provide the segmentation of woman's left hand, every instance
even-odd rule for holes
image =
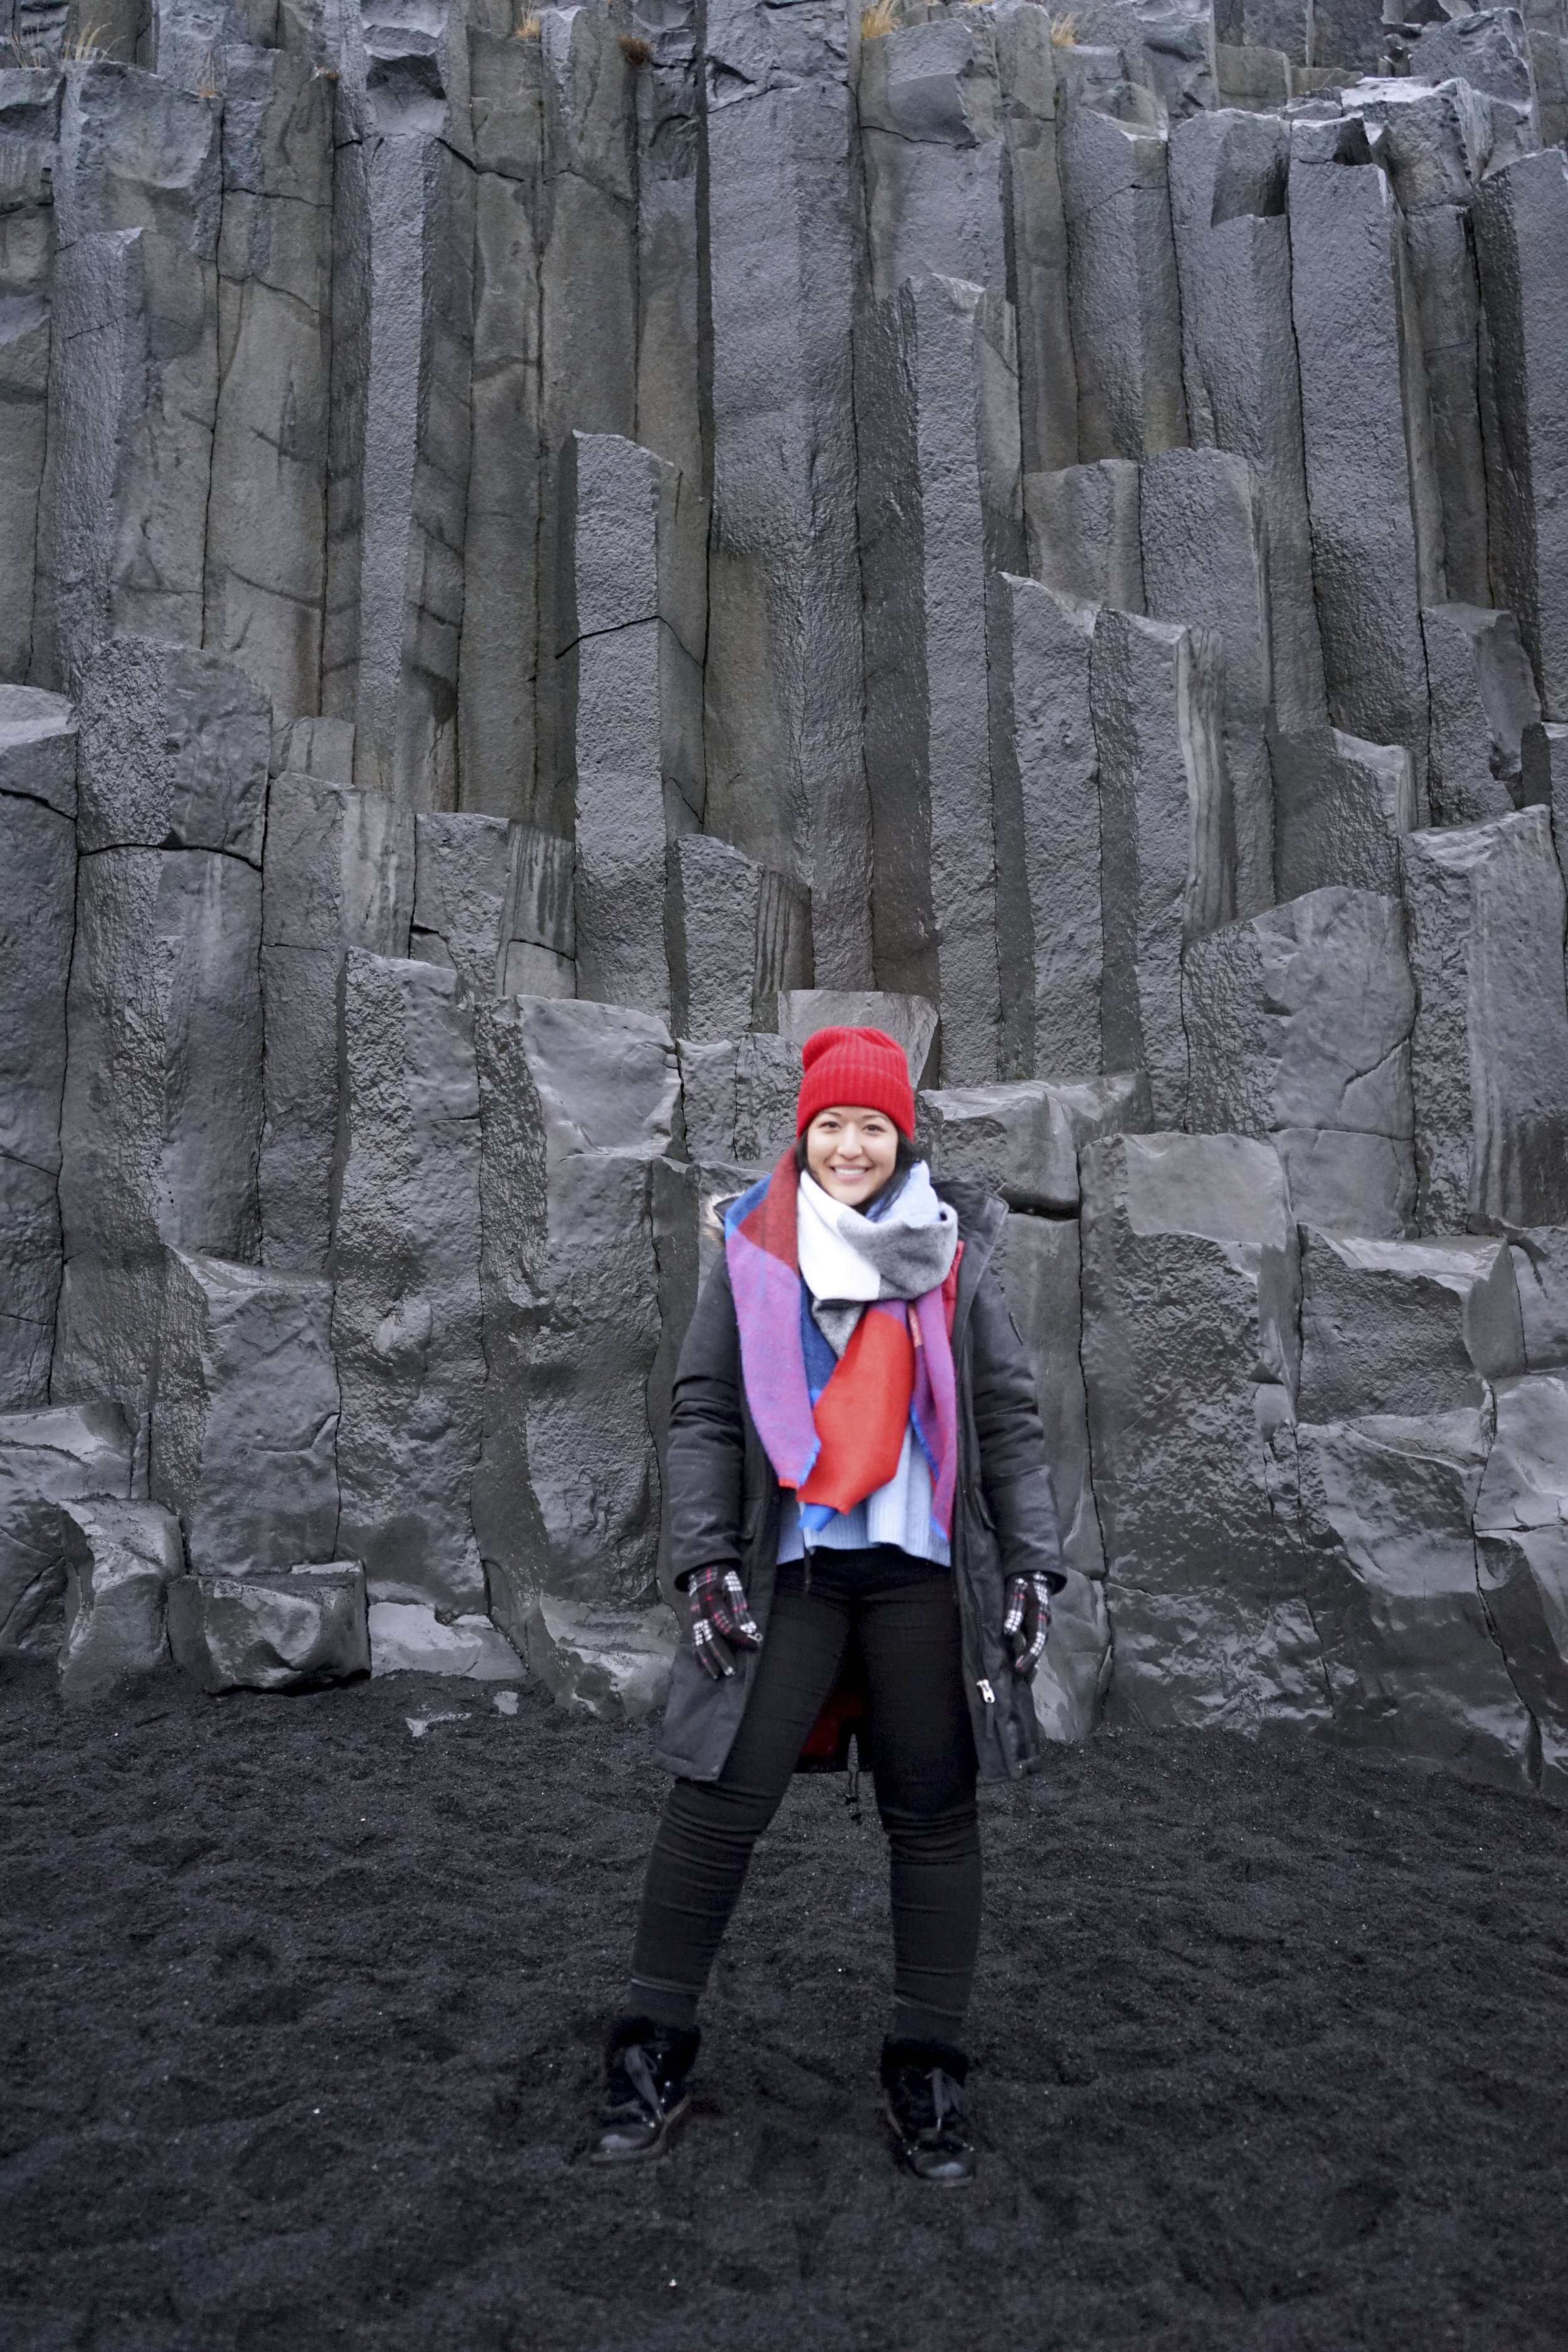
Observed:
[[[1051,1626],[1051,1590],[1045,1576],[1018,1574],[1008,1579],[1003,1632],[1017,1674],[1027,1677],[1033,1675],[1046,1649]]]

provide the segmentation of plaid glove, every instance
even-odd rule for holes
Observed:
[[[1003,1633],[1013,1657],[1016,1673],[1032,1677],[1047,1645],[1051,1621],[1051,1597],[1049,1585],[1044,1575],[1019,1575],[1008,1579]]]
[[[692,1574],[687,1585],[692,1617],[692,1636],[695,1654],[707,1674],[714,1679],[732,1677],[735,1668],[729,1654],[731,1648],[760,1649],[763,1637],[752,1616],[743,1586],[737,1571],[708,1568]]]

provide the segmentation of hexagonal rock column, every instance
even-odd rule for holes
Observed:
[[[482,1220],[487,1382],[483,1458],[475,1486],[475,1518],[498,1621],[558,1696],[599,1714],[642,1713],[655,1701],[650,1657],[671,1654],[674,1626],[653,1605],[659,1524],[659,1475],[649,1425],[647,1388],[659,1342],[659,1280],[650,1209],[650,1165],[668,1145],[677,1090],[675,1051],[664,1025],[644,1012],[588,1003],[518,998],[479,1008],[476,1027],[483,1117]]]
[[[237,1687],[275,1692],[313,1688],[369,1673],[371,1663],[364,1570],[357,1560],[238,1575],[195,1575],[178,1579],[167,1590],[167,1632],[175,1663],[203,1689],[214,1694]]]
[[[1486,1456],[1487,1429],[1481,1412],[1459,1410],[1420,1417],[1377,1415],[1299,1428],[1302,1573],[1321,1643],[1335,1731],[1343,1738],[1447,1765],[1475,1777],[1515,1787],[1529,1784],[1533,1726],[1510,1672],[1482,1599],[1471,1520]]]
[[[68,67],[54,187],[58,254],[54,280],[47,453],[38,509],[38,576],[32,659],[35,682],[68,690],[103,638],[128,631],[194,646],[203,638],[206,530],[219,371],[216,250],[221,212],[220,104],[132,66],[93,58]]]
[[[102,1695],[121,1681],[153,1671],[168,1658],[164,1604],[168,1586],[185,1570],[178,1522],[158,1504],[97,1497],[61,1503],[58,1515],[67,1569],[64,1636],[59,1655],[60,1688],[68,1699],[89,1699]]]
[[[1406,446],[1405,371],[1420,367],[1396,208],[1386,175],[1372,159],[1364,126],[1354,121],[1296,121],[1292,127],[1289,186],[1292,303],[1300,365],[1316,602],[1326,670],[1330,715],[1335,724],[1376,742],[1404,744],[1425,771],[1427,718],[1420,607],[1440,593],[1434,551],[1417,543],[1423,515],[1436,516],[1436,497],[1419,434]]]
[[[1031,576],[1073,605],[1111,604],[1132,613],[1145,609],[1139,525],[1140,465],[1131,459],[1104,458],[1089,464],[1024,475],[1026,523]]]
[[[86,667],[81,691],[79,773],[79,842],[82,854],[129,847],[223,851],[261,867],[272,716],[267,696],[245,669],[215,655],[144,637],[122,636],[107,641]]]
[[[1400,888],[1399,838],[1422,820],[1413,754],[1401,745],[1374,745],[1327,726],[1298,734],[1273,735],[1269,747],[1274,786],[1274,839],[1276,898],[1284,902],[1332,884],[1396,896]]]
[[[1246,458],[1218,450],[1173,449],[1146,460],[1142,470],[1140,517],[1146,610],[1154,619],[1215,631],[1223,651],[1223,739],[1235,836],[1237,912],[1247,917],[1274,903],[1273,790],[1267,740],[1273,706],[1267,517],[1258,482]]]
[[[666,936],[667,840],[695,828],[701,803],[700,598],[688,556],[689,493],[678,469],[631,441],[611,435],[573,434],[563,473],[563,503],[569,528],[571,592],[561,614],[556,685],[561,721],[559,757],[574,783],[577,985],[581,993],[600,1002],[642,1003],[667,1018],[671,1002]]]
[[[262,877],[241,858],[205,849],[105,848],[80,861],[77,933],[68,1001],[68,1054],[62,1119],[61,1207],[67,1255],[51,1391],[56,1397],[119,1397],[146,1438],[146,1409],[166,1244],[203,1250],[242,1263],[258,1252],[257,1166],[261,1118],[261,1013],[258,972]]]
[[[241,1573],[328,1559],[335,1549],[339,1507],[336,1454],[339,1395],[330,1346],[331,1287],[321,1279],[231,1265],[193,1253],[172,1251],[165,1277],[154,1391],[151,1467],[152,1491],[181,1519],[193,1570]]]
[[[1568,459],[1561,423],[1568,383],[1568,163],[1556,147],[1495,169],[1482,183],[1472,212],[1500,428],[1489,456],[1494,553],[1505,601],[1517,615],[1549,721],[1568,722]]]
[[[942,1076],[952,1084],[1025,1075],[1032,1065],[1027,905],[1020,871],[1021,818],[1012,769],[994,763],[988,614],[998,571],[1020,572],[1023,559],[1016,340],[1010,311],[977,287],[944,278],[919,278],[879,304],[856,345],[858,411],[878,420],[861,450],[861,547],[865,585],[866,761],[876,854],[872,907],[877,979],[887,988],[930,996],[941,1007]]]
[[[1253,113],[1220,110],[1195,113],[1172,126],[1169,152],[1172,215],[1180,282],[1184,384],[1194,446],[1232,451],[1251,464],[1267,522],[1271,667],[1278,724],[1294,733],[1322,725],[1327,718],[1322,654],[1312,590],[1312,561],[1303,454],[1300,387],[1290,306],[1289,227],[1284,213],[1289,134],[1282,121]]]
[[[1154,122],[1119,121],[1076,102],[1065,110],[1058,152],[1067,233],[1072,337],[1079,374],[1079,456],[1085,463],[1105,457],[1140,458],[1187,442],[1187,422],[1182,374],[1181,315],[1167,176],[1167,132]]]
[[[1096,620],[1091,670],[1091,702],[1100,759],[1102,914],[1105,961],[1101,992],[1102,1056],[1112,1067],[1149,1069],[1156,1120],[1173,1127],[1185,1116],[1187,1053],[1181,1010],[1182,946],[1229,919],[1234,905],[1234,866],[1221,734],[1219,642],[1212,631],[1184,629],[1104,608]]]
[[[706,16],[705,184],[700,180],[699,246],[710,304],[711,384],[704,390],[705,427],[711,435],[714,493],[710,580],[712,622],[705,683],[710,782],[706,826],[812,890],[817,975],[827,984],[856,989],[871,984],[870,832],[861,748],[862,690],[852,332],[866,267],[846,0],[816,0],[783,16],[756,0],[721,0]]]
[[[674,1027],[680,1037],[699,1044],[742,1037],[757,1019],[770,1016],[769,1000],[784,991],[808,988],[811,976],[810,900],[785,877],[760,866],[729,844],[689,833],[670,845],[669,946]]]
[[[396,959],[406,953],[415,886],[416,818],[381,793],[287,771],[270,782],[263,878],[262,989],[266,1046],[264,1072],[266,1115],[260,1151],[259,1183],[264,1256],[268,1265],[324,1273],[330,1243],[331,1170],[339,1117],[338,993],[343,950],[350,947]]]
[[[496,993],[504,974],[505,924],[511,887],[512,831],[506,818],[468,813],[422,813],[416,818],[416,866],[410,951],[416,959],[454,969],[473,994],[482,998]]]
[[[46,1408],[0,1415],[0,1651],[52,1646],[58,1638],[57,1614],[65,1582],[66,1559],[58,1507],[61,1502],[88,1496],[127,1497],[131,1489],[132,1433],[122,1413],[111,1404]]]
[[[1434,823],[1449,826],[1477,823],[1550,795],[1540,780],[1522,774],[1522,740],[1527,730],[1540,723],[1541,710],[1531,667],[1513,614],[1458,603],[1426,607],[1422,615],[1429,688],[1431,724],[1428,761],[1428,793]]]
[[[1059,468],[1078,455],[1077,392],[1068,307],[1062,206],[1057,167],[1056,79],[1049,20],[1016,0],[900,27],[862,40],[858,96],[874,297],[884,299],[911,276],[932,272],[1004,290],[1018,319],[1022,435],[1026,467]]]
[[[1184,958],[1183,1012],[1189,1049],[1188,1118],[1194,1130],[1270,1135],[1286,1166],[1292,1213],[1299,1222],[1365,1235],[1402,1236],[1412,1229],[1415,1194],[1409,1043],[1416,1005],[1405,950],[1403,912],[1396,901],[1370,893],[1330,888],[1289,902],[1247,922],[1226,926],[1189,946]]]
[[[1419,1002],[1412,1054],[1420,1226],[1429,1232],[1501,1223],[1527,1226],[1568,1221],[1568,1007],[1563,982],[1564,896],[1547,809],[1536,807],[1464,829],[1411,833],[1400,844],[1413,971]]]
[[[1506,1242],[1479,1236],[1400,1242],[1324,1234],[1309,1228],[1303,1234],[1301,1286],[1301,1364],[1298,1401],[1302,1419],[1325,1423],[1372,1413],[1426,1415],[1482,1404],[1486,1382],[1523,1370],[1523,1340],[1510,1251]]]
[[[58,1185],[61,1106],[66,1067],[66,999],[75,922],[77,735],[74,719],[64,698],[20,687],[0,687],[0,1408],[13,1409],[46,1403],[62,1264]]]
[[[993,585],[993,622],[987,655],[1002,720],[992,753],[1020,813],[1033,961],[1034,1066],[1065,1077],[1091,1078],[1100,1071],[1102,935],[1099,762],[1090,708],[1090,655],[1094,621],[1093,611],[1039,583],[1004,573]]]
[[[1279,1159],[1268,1145],[1243,1138],[1152,1134],[1091,1144],[1082,1155],[1083,1368],[1116,1662],[1109,1709],[1121,1720],[1195,1726],[1316,1725],[1327,1717],[1317,1639],[1290,1570],[1293,1455],[1290,1419],[1296,1340],[1296,1241]]]
[[[485,1370],[479,1309],[479,1129],[471,1002],[454,971],[350,950],[344,960],[341,1016],[342,1118],[334,1192],[331,1269],[336,1286],[331,1336],[341,1383],[339,1549],[363,1560],[372,1599],[430,1603],[447,1617],[483,1610],[486,1587],[471,1519],[471,1484],[479,1454]]]

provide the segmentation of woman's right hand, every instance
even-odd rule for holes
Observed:
[[[695,1572],[689,1580],[688,1592],[692,1616],[693,1650],[707,1674],[714,1680],[731,1677],[736,1670],[730,1652],[736,1648],[761,1649],[763,1636],[752,1617],[739,1572],[710,1568]]]

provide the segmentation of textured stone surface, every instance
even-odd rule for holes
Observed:
[[[1141,468],[1133,459],[1104,457],[1095,463],[1025,475],[1024,492],[1030,574],[1075,605],[1108,604],[1136,613],[1145,609],[1139,517]]]
[[[455,969],[473,995],[484,997],[494,994],[504,973],[505,930],[511,878],[511,842],[506,819],[474,814],[423,813],[416,818],[416,864],[410,951],[416,959]]]
[[[1396,901],[1367,892],[1328,887],[1193,941],[1184,961],[1183,1009],[1189,1050],[1189,1119],[1197,1131],[1263,1134],[1278,1129],[1341,1129],[1408,1140],[1413,1131],[1409,1043],[1416,1005],[1405,950],[1403,911]]]
[[[1480,1591],[1471,1517],[1487,1450],[1481,1412],[1458,1410],[1422,1417],[1373,1415],[1299,1431],[1303,1572],[1321,1644],[1337,1735],[1453,1767],[1507,1786],[1528,1785],[1532,1722],[1499,1646]]]
[[[378,1601],[368,1608],[368,1628],[372,1675],[376,1676],[397,1672],[441,1673],[481,1682],[509,1682],[523,1680],[526,1670],[521,1658],[489,1618],[475,1613],[445,1623],[427,1605]]]
[[[678,469],[622,437],[575,434],[563,481],[571,519],[572,595],[561,616],[562,760],[574,776],[576,863],[575,908],[579,992],[600,1002],[644,1003],[667,1017],[670,1003],[665,906],[667,839],[694,826],[701,801],[700,632],[693,627],[684,559],[686,491]]]
[[[1184,376],[1193,446],[1232,451],[1252,467],[1267,525],[1272,686],[1279,726],[1293,732],[1321,725],[1327,717],[1322,654],[1312,588],[1312,557],[1303,455],[1300,384],[1290,303],[1290,240],[1284,200],[1289,155],[1287,127],[1279,120],[1224,109],[1193,114],[1172,128],[1169,151],[1172,217],[1180,282]]]
[[[993,770],[987,610],[996,571],[1019,572],[1023,559],[1016,343],[1010,314],[975,285],[921,276],[881,303],[857,346],[857,400],[879,421],[863,453],[860,527],[865,592],[866,761],[876,862],[872,905],[875,969],[883,986],[931,998],[942,1012],[942,1076],[952,1084],[973,1084],[1024,1072],[1032,1063],[1032,991],[1016,984],[1027,969],[1027,901],[1016,905],[1021,820],[1015,777]]]
[[[1212,631],[1184,629],[1103,609],[1095,624],[1090,696],[1100,758],[1104,968],[1101,1000],[1103,1059],[1114,1067],[1149,1069],[1155,1120],[1173,1127],[1184,1117],[1188,1055],[1181,1013],[1181,959],[1184,943],[1226,921],[1233,910],[1233,866],[1221,733],[1220,646]]]
[[[167,1591],[167,1632],[174,1661],[202,1689],[214,1693],[238,1688],[277,1692],[300,1690],[348,1680],[371,1669],[364,1570],[357,1560],[245,1575],[194,1575],[178,1579]]]
[[[1319,1234],[1308,1228],[1302,1246],[1300,1411],[1302,1420],[1327,1423],[1374,1412],[1418,1416],[1480,1406],[1485,1383],[1522,1370],[1525,1352],[1509,1245],[1489,1237],[1388,1241]]]
[[[1398,839],[1421,821],[1413,755],[1400,745],[1376,745],[1325,726],[1300,734],[1276,734],[1269,744],[1274,789],[1276,897],[1282,902],[1332,885],[1396,895],[1400,882]]]
[[[168,1585],[184,1572],[180,1528],[171,1514],[156,1504],[100,1497],[62,1503],[58,1516],[66,1569],[64,1634],[59,1654],[60,1688],[68,1699],[95,1699],[124,1679],[152,1672],[166,1660],[165,1597]]]
[[[1087,1740],[1097,1726],[1112,1672],[1110,1621],[1102,1585],[1093,1578],[1068,1570],[1065,1589],[1054,1598],[1049,1644],[1033,1684],[1036,1710],[1044,1736],[1056,1743],[1073,1744]]]
[[[530,1617],[540,1594],[582,1608],[640,1613],[652,1601],[658,1547],[658,1475],[648,1417],[647,1385],[659,1339],[658,1275],[650,1209],[650,1162],[668,1147],[676,1105],[677,1058],[667,1031],[651,1014],[621,1007],[519,998],[478,1009],[477,1035],[483,1125],[481,1265],[489,1380],[484,1397],[484,1454],[475,1488],[475,1519],[498,1622],[540,1672]]]
[[[1336,726],[1374,741],[1404,744],[1425,768],[1427,706],[1419,608],[1437,595],[1435,554],[1418,543],[1423,507],[1434,510],[1427,446],[1419,439],[1405,454],[1405,365],[1414,328],[1395,204],[1386,175],[1371,159],[1364,126],[1355,120],[1341,123],[1301,121],[1293,125],[1289,184],[1292,305],[1300,364],[1314,577],[1331,718]]]
[[[1065,1562],[1079,1575],[1099,1578],[1105,1574],[1105,1558],[1091,1482],[1086,1396],[1080,1358],[1080,1234],[1076,1217],[1013,1213],[1004,1227],[992,1264],[1029,1358],[1045,1431]]]
[[[335,1180],[331,1262],[335,1290],[331,1338],[341,1385],[339,1547],[363,1559],[373,1599],[431,1603],[445,1616],[483,1608],[484,1580],[470,1516],[470,1488],[479,1452],[485,1368],[479,1328],[479,1129],[471,1002],[455,972],[352,950],[345,955],[341,1016],[343,1113]]]
[[[817,978],[829,986],[858,988],[871,983],[870,831],[860,744],[862,690],[851,334],[864,265],[845,0],[813,0],[783,13],[749,0],[723,0],[707,12],[706,184],[700,234],[710,308],[713,518],[709,581],[713,622],[706,676],[709,779],[707,827],[812,890]]]
[[[415,818],[383,796],[295,772],[285,772],[270,782],[263,881],[261,976],[265,1040],[264,1077],[265,1112],[258,1175],[264,1257],[269,1265],[324,1272],[330,1239],[330,1190],[339,1109],[338,984],[343,950],[351,946],[397,958],[406,954],[415,887]]]
[[[1546,809],[1534,808],[1464,829],[1412,833],[1401,844],[1411,959],[1419,1007],[1412,1041],[1420,1223],[1425,1231],[1456,1230],[1497,1220],[1521,1225],[1552,1223],[1568,1217],[1568,1009],[1563,990],[1563,893]]]
[[[1515,1229],[1510,1239],[1522,1321],[1526,1366],[1533,1372],[1568,1362],[1568,1227]]]
[[[31,798],[70,818],[77,814],[78,725],[72,707],[65,697],[18,685],[0,685],[0,793]]]
[[[1064,1076],[1090,1077],[1100,1068],[1100,981],[1102,944],[1099,764],[1090,705],[1091,612],[1038,583],[1005,574],[994,589],[988,657],[1000,719],[993,754],[1019,810],[1033,961],[1034,1067]]]
[[[117,637],[105,644],[86,667],[81,691],[79,772],[79,843],[83,853],[128,847],[226,851],[261,866],[271,730],[268,699],[237,665],[188,646],[165,645],[146,637]]]
[[[1073,343],[1078,363],[1079,458],[1086,462],[1104,457],[1139,458],[1184,444],[1188,428],[1182,375],[1180,301],[1172,232],[1165,132],[1154,124],[1118,121],[1081,105],[1066,112],[1059,152],[1068,246]]]
[[[1215,449],[1173,449],[1146,461],[1142,470],[1140,517],[1146,609],[1152,618],[1216,632],[1223,655],[1223,743],[1229,789],[1236,860],[1235,910],[1245,918],[1274,903],[1273,792],[1266,734],[1272,706],[1270,633],[1266,515],[1256,479],[1247,459]]]
[[[575,935],[572,843],[520,823],[512,827],[509,896],[505,924],[504,963],[498,993],[569,996],[576,994]]]
[[[785,877],[760,867],[729,845],[705,835],[689,833],[671,845],[670,962],[674,1027],[680,1037],[708,1043],[742,1034],[779,992],[809,987],[811,957],[810,902]]]
[[[1101,1141],[1083,1153],[1083,1369],[1116,1663],[1108,1708],[1117,1718],[1157,1724],[1255,1726],[1265,1720],[1310,1726],[1326,1718],[1316,1634],[1289,1579],[1290,1398],[1295,1378],[1296,1243],[1279,1160],[1268,1145],[1240,1138],[1157,1134]]]
[[[331,1352],[331,1291],[325,1280],[238,1265],[176,1249],[166,1264],[154,1392],[151,1465],[152,1491],[180,1517],[193,1570],[241,1573],[327,1559],[335,1547],[339,1506],[335,1452],[339,1405],[337,1377]]]
[[[1444,825],[1463,825],[1510,813],[1531,796],[1522,773],[1521,746],[1525,730],[1540,721],[1540,703],[1513,615],[1458,603],[1427,607],[1422,615],[1429,688],[1431,727],[1428,758],[1428,793],[1433,822]]]
[[[1568,1496],[1568,1375],[1531,1373],[1498,1381],[1494,1385],[1495,1432],[1477,1501],[1475,1517],[1478,1528],[1506,1530],[1555,1526],[1563,1520]]]
[[[58,1611],[65,1583],[66,1556],[58,1505],[85,1496],[129,1496],[132,1465],[132,1433],[122,1413],[113,1405],[86,1404],[0,1414],[0,1650],[54,1645],[58,1639]]]
[[[1568,1528],[1540,1527],[1520,1531],[1477,1530],[1477,1550],[1479,1587],[1490,1624],[1501,1650],[1511,1682],[1533,1717],[1540,1746],[1540,1785],[1543,1793],[1561,1801],[1568,1788]]]
[[[1568,305],[1563,299],[1568,260],[1568,160],[1560,149],[1549,149],[1494,171],[1479,191],[1473,215],[1500,428],[1494,439],[1488,488],[1493,521],[1493,556],[1503,600],[1517,616],[1521,636],[1531,658],[1547,719],[1568,722],[1568,453],[1560,424],[1568,390]]]
[[[526,1636],[529,1665],[564,1708],[605,1721],[637,1721],[663,1704],[681,1629],[680,1620],[662,1602],[642,1610],[616,1610],[545,1593],[536,1596],[527,1615]]]
[[[1105,1136],[1146,1129],[1152,1122],[1147,1077],[1140,1072],[1076,1083],[1030,1080],[982,1087],[922,1092],[919,1097],[917,1139],[938,1177],[978,1184],[1000,1196],[1011,1208],[1049,1216],[1076,1214],[1079,1202],[1079,1152]]]
[[[50,1394],[58,1398],[118,1397],[144,1429],[165,1244],[205,1250],[240,1263],[254,1258],[258,1247],[257,1168],[261,1114],[260,874],[240,859],[208,851],[106,850],[81,861],[78,889],[78,931],[68,999],[68,1067],[63,1106],[60,1196],[66,1263]]]

